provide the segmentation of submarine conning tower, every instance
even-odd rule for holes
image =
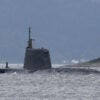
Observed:
[[[51,61],[50,57],[49,50],[44,48],[34,48],[32,43],[33,39],[31,37],[31,29],[29,26],[29,35],[28,46],[26,48],[24,62],[24,69],[26,69],[32,71],[40,70],[45,69],[50,69],[51,67]]]

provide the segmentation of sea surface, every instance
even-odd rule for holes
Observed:
[[[44,70],[40,71],[37,71],[33,73],[29,73],[25,72],[26,73],[20,73],[16,72],[0,74],[0,100],[100,100],[100,73],[93,73],[95,72],[88,73],[77,71],[69,72],[62,70],[63,71],[49,70]],[[11,67],[22,68],[22,65],[18,64],[13,64],[9,66]],[[53,65],[53,67],[58,67],[61,65]],[[96,70],[100,70],[99,66]],[[0,66],[3,67],[5,66],[1,64]]]

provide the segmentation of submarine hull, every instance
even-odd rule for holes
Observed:
[[[51,63],[49,51],[46,49],[38,49],[26,48],[25,56],[24,63],[24,69],[30,70],[33,71],[45,69],[50,69],[51,67]]]

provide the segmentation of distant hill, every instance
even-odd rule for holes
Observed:
[[[100,58],[97,58],[83,63],[79,63],[78,65],[83,66],[94,66],[95,67],[100,66]]]
[[[89,63],[100,63],[100,58],[95,58],[97,59],[94,59],[90,61],[87,62]]]
[[[97,58],[86,62],[82,62],[75,64],[70,64],[63,66],[66,67],[99,67],[100,65],[100,58]]]

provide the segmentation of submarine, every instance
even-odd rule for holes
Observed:
[[[8,68],[8,62],[6,62],[6,67],[5,68],[1,68],[0,71],[0,73],[13,72],[23,72],[27,70],[29,72],[33,72],[39,70],[47,69],[51,69],[52,68],[50,54],[48,49],[44,48],[37,48],[33,47],[33,40],[35,40],[31,38],[31,27],[29,27],[29,33],[28,46],[26,47],[24,60],[24,64],[22,65],[24,65],[22,69],[10,68],[10,65]]]
[[[100,58],[94,59],[87,62],[75,64],[71,65],[72,64],[62,66],[58,66],[61,68],[52,68],[51,60],[49,50],[45,48],[35,48],[33,45],[33,40],[35,40],[31,38],[31,27],[29,27],[28,32],[29,35],[28,40],[28,45],[26,46],[24,59],[24,63],[22,67],[23,68],[10,68],[10,66],[8,66],[8,62],[6,62],[6,67],[4,68],[0,68],[0,73],[15,73],[13,72],[23,73],[27,71],[30,72],[34,72],[38,70],[41,70],[50,69],[50,71],[56,70],[58,72],[64,71],[65,72],[81,72],[92,73],[90,72],[95,73],[100,73],[100,71],[95,70],[91,69],[90,68],[91,66],[100,66]],[[84,67],[81,69],[79,68]],[[86,68],[88,68],[89,66],[89,69]]]
[[[52,68],[51,63],[50,54],[48,49],[44,48],[37,48],[33,47],[33,40],[35,40],[31,38],[31,27],[29,27],[29,33],[28,46],[26,48],[24,62],[24,69],[31,71],[33,71],[45,69],[51,69]]]

